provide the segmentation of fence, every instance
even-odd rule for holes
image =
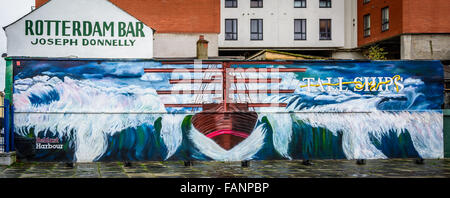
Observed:
[[[5,139],[4,120],[4,106],[3,104],[0,104],[0,153],[5,152],[6,148]],[[0,99],[1,103],[3,103],[3,93],[0,92]]]
[[[1,91],[0,94],[0,143],[0,153],[7,152],[14,150],[12,145],[13,141],[12,135],[10,131],[11,131],[9,125],[10,127],[9,121],[10,123],[10,113],[9,102],[5,102],[4,99],[4,95]]]
[[[4,121],[3,116],[0,120],[0,126],[1,124],[0,129],[0,153],[5,152],[5,147],[6,147],[5,143],[5,139],[4,126],[3,128],[4,124]],[[2,112],[3,112],[3,106],[0,107]]]

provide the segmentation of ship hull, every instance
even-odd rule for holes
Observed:
[[[256,112],[250,112],[201,112],[194,115],[192,119],[192,123],[196,129],[209,138],[215,141],[218,145],[227,150],[229,150],[240,143],[248,137],[252,132],[257,121],[258,116]]]

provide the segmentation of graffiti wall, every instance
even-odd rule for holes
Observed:
[[[81,162],[102,161],[189,160],[218,160],[225,161],[283,159],[370,159],[415,157],[430,158],[443,158],[443,115],[440,109],[443,102],[443,67],[438,61],[388,61],[380,62],[342,61],[239,63],[211,63],[197,64],[173,62],[102,60],[14,60],[14,125],[16,138],[27,138],[33,140],[34,154],[31,158],[37,161],[76,161]],[[20,153],[20,142],[16,142],[16,148]]]

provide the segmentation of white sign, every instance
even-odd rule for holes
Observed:
[[[106,58],[153,58],[153,36],[154,30],[108,1],[106,0],[52,0],[5,28],[8,41],[8,56],[39,57]]]

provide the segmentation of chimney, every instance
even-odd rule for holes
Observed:
[[[197,42],[197,59],[208,59],[208,41],[204,39],[204,35],[200,35],[199,40]]]

